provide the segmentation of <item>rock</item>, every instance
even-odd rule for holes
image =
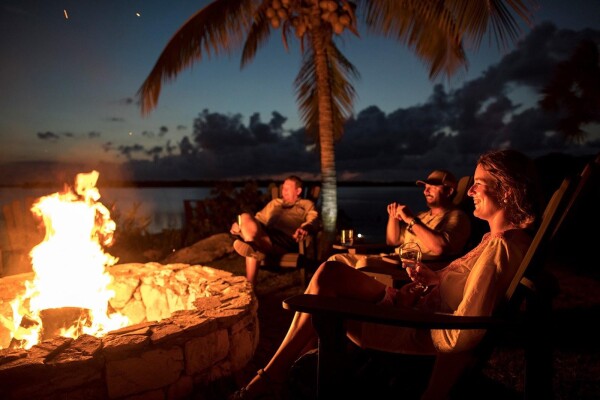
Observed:
[[[167,264],[172,263],[201,264],[213,261],[233,252],[233,248],[232,245],[233,241],[229,233],[222,233],[221,234],[217,234],[201,240],[189,246],[176,251],[167,256],[161,263]]]

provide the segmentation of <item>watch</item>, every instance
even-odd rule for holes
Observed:
[[[412,227],[418,222],[419,222],[418,218],[414,217],[416,218],[413,218],[408,224],[407,229],[410,231],[412,231]]]

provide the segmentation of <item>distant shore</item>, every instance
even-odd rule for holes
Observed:
[[[174,181],[156,180],[148,181],[107,181],[97,185],[100,187],[155,188],[160,187],[170,188],[213,187],[228,184],[235,187],[242,187],[250,182],[254,182],[260,187],[265,187],[275,181],[271,180],[202,180],[178,180]],[[412,186],[416,183],[412,181],[337,181],[337,186],[344,187],[393,187]],[[62,186],[54,182],[27,182],[20,184],[0,184],[0,188],[59,188]],[[321,181],[305,181],[306,185],[321,184]]]

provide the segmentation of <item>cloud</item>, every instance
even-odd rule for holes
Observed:
[[[477,157],[491,148],[512,147],[533,155],[556,151],[579,153],[593,152],[597,148],[598,134],[594,141],[579,146],[566,143],[563,137],[555,133],[556,116],[539,108],[538,101],[542,88],[550,79],[557,63],[570,57],[578,42],[586,38],[600,44],[600,32],[589,30],[579,32],[557,29],[553,24],[542,24],[535,29],[497,64],[490,67],[478,78],[467,82],[461,87],[447,92],[442,85],[435,85],[429,98],[422,104],[400,109],[386,114],[374,105],[366,108],[345,123],[343,138],[335,145],[338,179],[393,181],[401,180],[408,181],[424,176],[433,168],[448,168],[458,175],[471,174]],[[179,154],[169,145],[170,151],[145,151],[154,157],[154,161],[131,160],[135,174],[146,176],[153,171],[169,171],[170,178],[195,179],[218,179],[248,177],[283,176],[291,171],[318,177],[321,161],[303,130],[285,131],[284,124],[287,118],[276,112],[272,113],[270,121],[264,123],[258,113],[251,115],[247,126],[240,114],[224,114],[203,110],[194,121],[193,133],[178,143]],[[131,158],[135,152],[131,151],[126,154]]]
[[[48,132],[38,132],[37,135],[38,138],[44,140],[49,140],[56,141],[61,137],[57,134],[52,132],[46,131]]]
[[[461,87],[448,91],[440,84],[433,86],[431,95],[424,103],[386,113],[374,105],[360,111],[345,123],[343,137],[335,145],[338,179],[381,181],[413,180],[424,176],[433,168],[448,168],[458,175],[471,174],[476,158],[489,149],[509,146],[533,155],[557,151],[575,154],[597,153],[600,142],[600,120],[586,127],[590,132],[589,141],[582,144],[567,143],[561,135],[556,134],[557,116],[541,109],[538,104],[541,91],[551,78],[557,63],[569,58],[579,42],[588,39],[600,44],[600,31],[588,29],[581,31],[558,29],[552,24],[546,23],[538,26],[496,64],[491,66],[478,78],[465,82]],[[105,152],[113,151],[127,159],[125,168],[133,179],[229,179],[279,177],[292,173],[318,178],[321,166],[315,143],[309,140],[303,129],[285,130],[286,117],[274,111],[266,123],[257,112],[246,120],[239,114],[223,114],[205,109],[194,119],[190,134],[179,138],[172,138],[161,145],[137,143],[133,145],[120,145],[108,142],[101,145]],[[150,131],[141,132],[144,138],[164,137],[170,132],[167,126],[160,126],[158,135]],[[60,136],[49,131],[37,135],[42,140],[58,140]],[[188,128],[180,123],[175,130],[179,132]]]

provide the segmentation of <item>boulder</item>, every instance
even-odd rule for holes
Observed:
[[[207,263],[223,257],[224,256],[234,251],[232,246],[233,240],[229,233],[220,233],[201,240],[187,247],[178,250],[170,254],[160,262],[166,264],[173,263],[198,264]]]

